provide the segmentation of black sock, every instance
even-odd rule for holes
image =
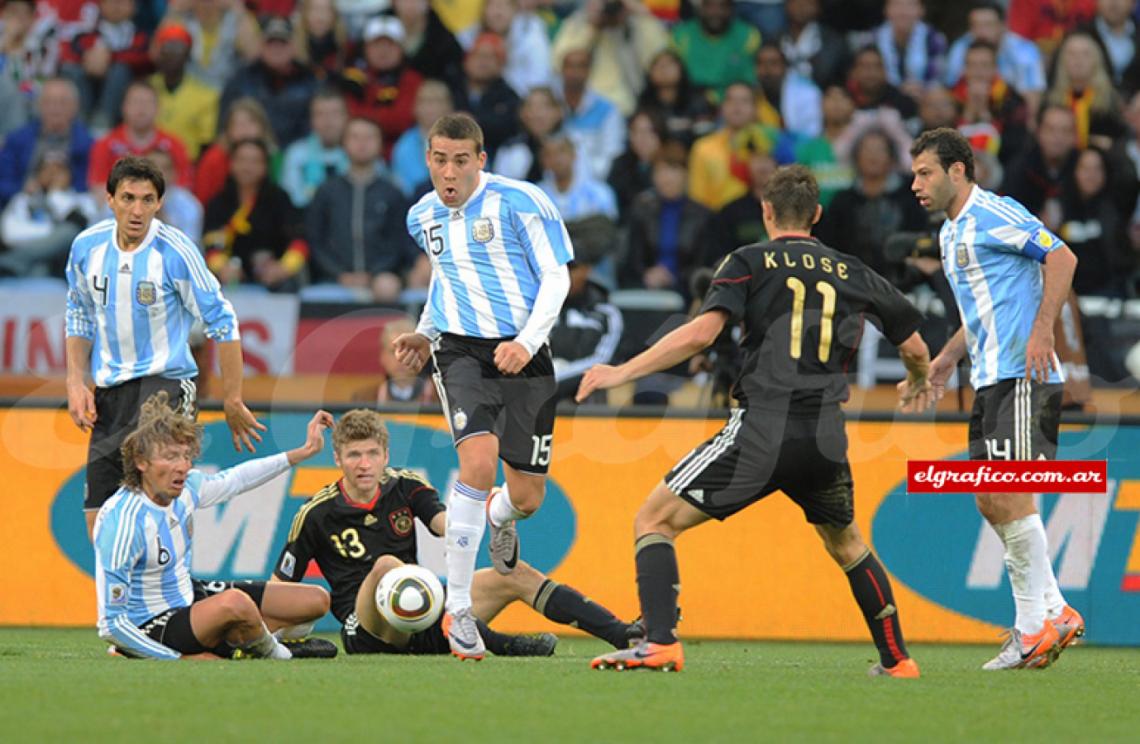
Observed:
[[[609,610],[587,598],[572,587],[547,579],[541,586],[534,599],[533,606],[536,610],[552,621],[579,628],[619,648],[625,648],[627,643],[626,633],[628,626],[613,615]]]
[[[881,664],[887,668],[893,667],[901,660],[908,657],[890,583],[882,565],[869,549],[863,557],[845,569],[854,596],[862,612],[880,655]]]
[[[485,623],[480,620],[476,620],[477,628],[482,638],[487,649],[492,653],[496,655],[505,655],[507,646],[510,636],[493,630]]]
[[[635,543],[635,559],[640,603],[647,630],[647,641],[660,644],[671,644],[677,641],[675,630],[677,614],[677,599],[680,588],[678,569],[673,541],[657,532],[641,536]]]

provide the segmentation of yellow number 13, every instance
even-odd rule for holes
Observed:
[[[790,356],[794,359],[800,359],[802,355],[804,309],[807,290],[803,282],[797,277],[787,277],[786,286],[793,291],[793,305],[791,321]],[[814,287],[823,298],[818,356],[822,364],[829,361],[832,336],[832,319],[834,315],[836,303],[836,289],[825,281],[819,280]]]

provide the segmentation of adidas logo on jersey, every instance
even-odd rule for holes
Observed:
[[[688,492],[689,497],[695,501],[699,503],[704,503],[704,493],[703,489],[693,489]]]
[[[364,520],[364,526],[370,526],[377,523],[378,519],[372,514],[368,514]]]
[[[131,273],[131,269],[129,263],[124,263],[121,267],[119,271],[120,273],[129,274]]]

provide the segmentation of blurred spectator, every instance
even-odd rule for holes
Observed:
[[[462,76],[463,51],[452,32],[445,26],[426,0],[392,0],[392,9],[402,25],[403,37],[399,39],[409,66],[423,77],[441,79],[453,84]],[[384,132],[385,138],[392,137],[391,142],[399,133]]]
[[[305,266],[309,250],[304,240],[301,214],[293,206],[287,194],[269,179],[270,148],[263,140],[244,139],[233,143],[230,154],[230,174],[221,192],[206,205],[204,225],[207,264],[223,284],[256,283],[272,290],[293,291],[297,289],[298,275]]]
[[[1108,61],[1112,74],[1114,85],[1128,94],[1140,88],[1140,56],[1136,55],[1140,47],[1140,27],[1132,17],[1137,8],[1136,0],[1097,0],[1097,12],[1092,24],[1085,28],[1098,42]]]
[[[414,100],[424,78],[407,64],[402,43],[406,32],[398,18],[383,16],[373,18],[364,26],[362,63],[345,71],[343,76],[347,87],[350,114],[374,120],[381,128],[385,145],[384,158],[389,156],[392,145],[402,133],[414,125]]]
[[[542,63],[551,59],[550,41],[545,24],[532,8],[522,9],[518,0],[486,0],[483,5],[481,21],[463,30],[457,37],[464,49],[470,49],[477,37],[484,32],[495,33],[505,40],[508,59],[502,76],[521,98],[533,87],[552,85],[553,71],[550,65]]]
[[[819,136],[822,130],[821,92],[810,80],[790,71],[780,48],[776,43],[764,43],[757,52],[755,58],[755,75],[757,83],[757,121],[764,125],[786,130],[796,136],[809,138]]]
[[[430,176],[425,157],[427,149],[427,133],[436,120],[454,110],[451,93],[446,84],[437,80],[425,80],[417,92],[414,110],[416,125],[404,132],[393,147],[391,160],[394,179],[407,198],[416,198],[430,189]]]
[[[346,28],[339,16],[334,0],[301,0],[298,4],[298,23],[294,31],[294,47],[298,61],[312,70],[321,81],[335,79],[346,65],[349,45]]]
[[[14,81],[0,74],[0,99],[6,103],[0,109],[0,147],[8,134],[18,129],[26,124],[29,116],[29,110],[28,106],[30,97],[22,94]]]
[[[722,128],[694,142],[690,155],[688,197],[714,211],[747,192],[747,165],[737,152],[740,136],[755,123],[756,107],[754,91],[747,83],[736,83],[727,87],[721,107]],[[777,144],[773,136],[767,150],[772,151]]]
[[[1129,131],[1127,136],[1119,139],[1110,152],[1110,161],[1116,165],[1126,161],[1131,164],[1133,172],[1140,174],[1140,90],[1131,95],[1124,110],[1124,115]],[[1121,203],[1127,213],[1131,214],[1131,220],[1136,229],[1136,237],[1140,238],[1140,203],[1134,195],[1124,195],[1133,201]],[[1136,249],[1140,252],[1140,239],[1136,244]]]
[[[230,104],[238,98],[251,97],[259,101],[266,111],[277,142],[282,148],[308,134],[309,102],[318,89],[318,82],[312,71],[297,60],[295,54],[292,23],[284,17],[268,17],[263,28],[264,39],[259,59],[239,69],[224,87],[219,110],[228,110]]]
[[[492,172],[511,178],[538,183],[542,178],[541,149],[546,138],[561,128],[563,120],[562,109],[555,93],[550,88],[536,87],[529,92],[523,101],[519,113],[523,131],[501,147],[493,161]],[[588,171],[589,167],[582,153],[578,155],[583,169]]]
[[[162,198],[162,205],[156,216],[162,221],[179,229],[191,239],[196,246],[200,246],[203,235],[204,207],[191,191],[177,183],[177,171],[173,159],[167,150],[152,150],[145,156],[156,165],[163,174],[165,181],[165,192]]]
[[[186,27],[194,39],[189,72],[220,92],[242,66],[258,59],[262,48],[262,35],[255,17],[242,3],[223,0],[168,0],[167,18]]]
[[[798,138],[794,146],[794,161],[808,167],[816,178],[820,191],[819,202],[825,209],[837,192],[850,186],[853,179],[853,172],[846,148],[839,148],[837,143],[854,141],[851,131],[855,112],[853,101],[845,88],[837,84],[829,86],[823,95],[821,108],[823,117],[823,128],[820,136],[808,139]],[[756,187],[755,155],[750,158],[752,194],[758,194]]]
[[[191,160],[196,160],[200,154],[216,137],[219,109],[219,92],[187,71],[193,41],[188,31],[180,25],[168,24],[158,30],[151,48],[157,72],[149,79],[159,98],[158,125],[181,140]]]
[[[86,185],[92,139],[86,127],[78,120],[79,100],[73,82],[62,78],[54,78],[43,83],[38,102],[39,117],[8,135],[0,152],[0,206],[7,204],[10,198],[24,188],[31,175],[31,166],[43,151],[49,149],[68,152],[73,184]]]
[[[735,7],[735,15],[748,24],[757,28],[765,39],[778,37],[785,29],[787,25],[787,19],[783,0],[736,0]]]
[[[99,0],[99,17],[92,29],[80,33],[61,45],[61,73],[74,82],[80,95],[81,110],[85,112],[93,128],[105,130],[116,124],[126,90],[132,79],[149,71],[151,64],[147,49],[148,42],[147,35],[136,27],[132,19],[136,8],[134,0]]]
[[[985,143],[973,141],[969,128],[989,124],[1000,139],[993,147],[983,147],[999,158],[1003,165],[1007,165],[1025,149],[1028,139],[1028,110],[1023,98],[998,75],[996,48],[986,42],[976,41],[971,44],[966,56],[964,75],[954,90],[954,94],[961,107],[960,126],[964,133],[977,146]]]
[[[352,397],[353,401],[371,405],[393,403],[435,403],[438,399],[435,388],[430,379],[427,368],[419,374],[410,372],[409,368],[396,359],[392,344],[396,337],[405,333],[414,333],[416,323],[404,315],[385,322],[380,332],[379,355],[379,364],[382,380],[377,384],[355,393]]]
[[[672,31],[673,45],[684,61],[689,78],[694,84],[713,90],[718,101],[725,87],[731,82],[755,82],[752,59],[761,42],[760,35],[754,26],[733,17],[733,0],[702,0],[697,8],[695,18],[677,24]]]
[[[715,128],[716,110],[710,103],[706,92],[692,84],[680,56],[673,49],[667,48],[655,55],[649,66],[646,85],[638,99],[637,109],[655,112],[664,119],[666,135],[689,146],[699,137],[709,133]]]
[[[342,146],[345,128],[348,120],[348,108],[343,96],[337,91],[325,87],[315,95],[310,104],[310,134],[286,148],[283,158],[279,182],[297,208],[305,208],[319,187],[328,177],[348,172],[348,158]]]
[[[968,13],[968,31],[953,43],[947,57],[945,84],[953,89],[963,75],[967,50],[974,41],[983,41],[994,45],[998,51],[997,63],[1000,76],[1026,100],[1030,122],[1035,121],[1043,92],[1046,88],[1046,79],[1042,55],[1035,43],[1006,29],[1004,5],[996,0],[975,0]]]
[[[961,104],[956,97],[956,93],[949,90],[939,84],[934,84],[925,89],[919,98],[918,121],[916,129],[918,133],[942,127],[956,128],[961,119]],[[961,84],[963,92],[965,85]]]
[[[573,136],[582,156],[589,164],[590,175],[595,179],[602,180],[608,176],[613,160],[624,150],[625,124],[622,114],[614,104],[589,86],[591,64],[589,52],[584,49],[570,49],[563,54],[561,64],[561,91],[563,106],[563,128]]]
[[[704,264],[710,211],[686,195],[687,170],[686,153],[681,143],[670,142],[663,145],[655,157],[652,172],[653,187],[635,198],[630,210],[628,248],[621,274],[623,286],[676,290],[687,297],[691,272]]]
[[[615,362],[624,327],[621,311],[609,302],[607,288],[592,277],[592,268],[606,257],[616,237],[612,224],[593,220],[566,224],[574,247],[574,261],[569,265],[570,288],[549,338],[557,389],[556,397],[561,400],[573,398],[583,374],[595,364],[609,364]],[[606,402],[604,393],[597,399],[592,398],[586,402]]]
[[[1080,296],[1094,295],[1125,297],[1128,277],[1136,265],[1136,256],[1128,241],[1128,218],[1119,209],[1110,192],[1109,164],[1104,152],[1092,146],[1078,154],[1073,172],[1063,181],[1060,201],[1060,228],[1057,234],[1077,255],[1079,262],[1073,280],[1073,290]]]
[[[616,198],[621,222],[626,222],[628,215],[628,208],[636,196],[652,186],[651,174],[653,161],[665,138],[664,124],[660,117],[644,110],[639,110],[630,118],[628,126],[627,150],[614,161],[607,182],[613,190]]]
[[[45,149],[40,151],[31,177],[25,189],[13,197],[0,216],[0,243],[8,249],[0,254],[0,275],[23,277],[62,276],[72,239],[96,219],[97,205],[83,189],[77,190],[73,183],[67,150]]]
[[[1065,38],[1058,49],[1053,83],[1045,97],[1050,104],[1067,105],[1072,109],[1076,118],[1078,148],[1082,149],[1091,144],[1104,149],[1110,148],[1114,140],[1124,134],[1125,126],[1120,113],[1121,101],[1112,84],[1111,73],[1104,59],[1102,51],[1092,36],[1083,32],[1074,32]]]
[[[576,153],[577,143],[564,130],[550,136],[544,141],[541,156],[545,175],[539,185],[552,201],[565,221],[574,221],[600,215],[614,221],[618,218],[617,204],[613,191],[606,183],[595,178],[592,173],[579,171]]]
[[[346,127],[344,145],[350,164],[347,174],[331,176],[318,190],[306,212],[305,223],[310,246],[314,282],[337,284],[353,299],[394,304],[403,288],[403,275],[419,263],[418,271],[411,284],[424,287],[430,270],[426,265],[427,259],[408,235],[405,222],[408,205],[398,188],[381,174],[382,135],[378,126],[369,119],[352,118]]]
[[[851,70],[848,77],[847,86],[858,109],[865,110],[886,107],[896,109],[904,120],[914,117],[917,112],[916,102],[887,80],[883,57],[877,47],[867,46],[855,53]]]
[[[276,152],[276,142],[265,110],[255,98],[246,97],[237,99],[226,108],[220,134],[213,144],[208,147],[201,157],[195,175],[193,192],[201,203],[207,204],[221,191],[230,171],[229,151],[233,143],[243,139],[259,139],[267,143],[271,152]]]
[[[765,187],[778,165],[770,153],[757,151],[749,154],[749,192],[725,206],[709,223],[709,233],[703,262],[703,266],[715,268],[723,257],[740,246],[762,242],[769,238],[764,224],[761,203]]]
[[[1070,178],[1076,159],[1076,141],[1077,137],[1075,116],[1069,106],[1046,103],[1039,112],[1034,142],[1006,171],[1001,192],[1017,200],[1053,230],[1059,229],[1058,199],[1060,195],[1062,182]]]
[[[175,165],[178,185],[189,186],[193,181],[193,169],[185,147],[179,138],[169,132],[158,128],[159,102],[158,94],[148,81],[141,80],[130,83],[122,103],[122,124],[109,132],[95,143],[91,152],[89,169],[86,181],[88,187],[97,194],[102,194],[113,165],[119,159],[128,155],[144,155],[154,150],[164,150],[170,153]]]
[[[1046,56],[1051,55],[1068,32],[1091,22],[1096,10],[1096,0],[1008,0],[1008,10],[1011,30],[1037,44]]]
[[[884,256],[884,247],[888,238],[896,233],[921,231],[927,227],[927,216],[911,192],[909,179],[903,176],[893,140],[883,131],[872,129],[862,134],[853,149],[855,180],[851,187],[836,194],[815,231],[821,241],[858,258],[891,281],[898,282],[904,271],[904,266],[889,265]]]
[[[791,69],[802,77],[813,80],[818,87],[823,89],[832,84],[844,84],[850,55],[845,37],[833,28],[820,22],[820,0],[785,0],[787,27],[777,40]]]
[[[484,144],[489,160],[493,158],[499,146],[518,132],[519,97],[503,78],[502,73],[506,60],[506,48],[502,38],[493,33],[487,32],[479,36],[465,56],[463,64],[463,76],[453,92],[454,108],[471,113],[480,124],[484,134]]]
[[[984,189],[989,191],[998,192],[1004,177],[1004,167],[998,158],[989,151],[972,146],[971,148],[975,161],[975,182]]]
[[[884,11],[886,21],[874,31],[875,44],[883,57],[887,81],[917,101],[925,85],[943,79],[947,42],[943,34],[924,22],[925,9],[923,0],[886,0]]]
[[[26,99],[25,106],[30,110],[34,94],[42,82],[57,74],[59,61],[60,45],[59,26],[49,17],[36,18],[36,3],[31,0],[6,0],[0,13],[0,68],[3,74]],[[5,101],[15,102],[12,97]]]
[[[586,0],[583,6],[564,21],[554,39],[552,51],[555,69],[563,69],[563,58],[569,50],[592,50],[588,85],[616,105],[623,116],[631,114],[644,84],[646,71],[652,58],[670,43],[668,33],[659,20],[652,16],[638,0]]]

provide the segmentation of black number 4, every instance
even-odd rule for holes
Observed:
[[[92,277],[92,285],[94,290],[100,294],[101,303],[103,307],[107,307],[108,299],[109,278],[106,274],[101,277],[96,276]],[[100,278],[102,282],[100,285]]]

